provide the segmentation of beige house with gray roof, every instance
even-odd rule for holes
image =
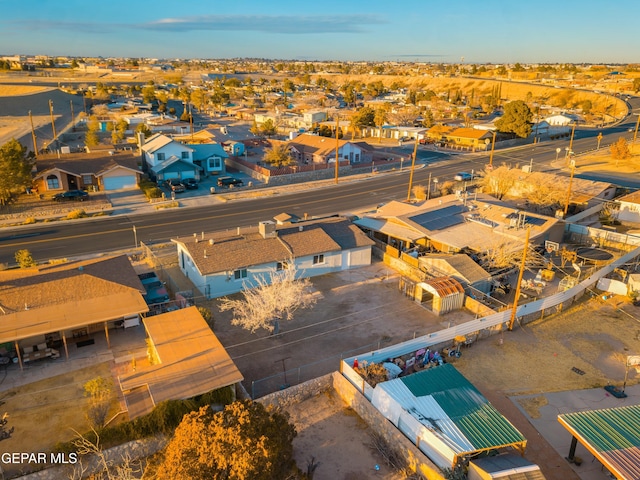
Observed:
[[[22,366],[24,362],[61,355],[69,358],[68,344],[91,339],[93,335],[104,334],[109,346],[109,332],[117,322],[146,313],[149,309],[142,295],[145,290],[126,255],[117,257],[76,261],[58,265],[49,265],[17,270],[0,271],[0,349]]]
[[[259,277],[268,279],[270,272],[285,269],[292,260],[300,275],[307,277],[370,265],[371,261],[371,248],[374,242],[348,220],[340,217],[332,217],[278,227],[273,221],[260,222],[259,227],[240,229],[234,232],[217,232],[173,239],[178,249],[179,265],[182,271],[207,298],[214,298],[239,292],[247,286],[252,286]]]

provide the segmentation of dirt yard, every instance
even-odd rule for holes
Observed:
[[[27,453],[48,452],[58,442],[73,440],[75,436],[74,430],[78,432],[87,432],[90,427],[86,417],[88,400],[84,395],[83,384],[96,377],[110,378],[110,364],[105,362],[100,364],[42,380],[20,387],[0,392],[0,412],[9,412],[9,422],[6,426],[15,429],[11,438],[1,441],[0,452],[23,452]],[[17,468],[11,468],[6,465],[0,465],[3,469],[7,479],[20,472]],[[115,397],[109,417],[118,410],[118,403]]]
[[[621,384],[624,378],[626,356],[640,353],[640,309],[621,297],[614,297],[604,302],[599,297],[591,298],[585,297],[579,304],[559,315],[551,316],[502,334],[504,344],[500,345],[500,335],[478,342],[465,351],[455,366],[473,382],[489,386],[508,395],[519,395],[600,387],[608,383]],[[629,374],[630,383],[636,384],[639,376],[633,370]],[[585,373],[577,373],[573,368]]]

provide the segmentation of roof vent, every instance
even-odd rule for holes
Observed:
[[[214,241],[213,239],[209,239],[209,245],[214,245]]]

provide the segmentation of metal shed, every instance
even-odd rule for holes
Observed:
[[[462,308],[465,294],[463,286],[455,279],[451,277],[439,277],[417,284],[416,298],[422,300],[433,298],[432,311],[437,315],[447,313]]]

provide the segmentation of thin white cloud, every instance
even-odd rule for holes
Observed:
[[[143,29],[164,32],[213,31],[238,31],[285,34],[365,33],[367,26],[388,23],[377,15],[366,14],[358,15],[313,16],[307,15],[208,15],[168,18],[136,24],[86,22],[50,19],[46,20],[35,19],[10,22],[12,28],[27,28],[40,31],[55,30],[62,30],[86,33],[108,34],[118,31],[133,29],[138,30]],[[5,23],[0,20],[0,24]]]
[[[268,33],[293,34],[353,33],[359,33],[364,32],[367,25],[387,23],[377,15],[364,15],[310,16],[306,15],[277,16],[259,15],[205,15],[162,19],[140,25],[140,27],[153,30],[168,31],[211,30],[220,31],[248,31]]]

